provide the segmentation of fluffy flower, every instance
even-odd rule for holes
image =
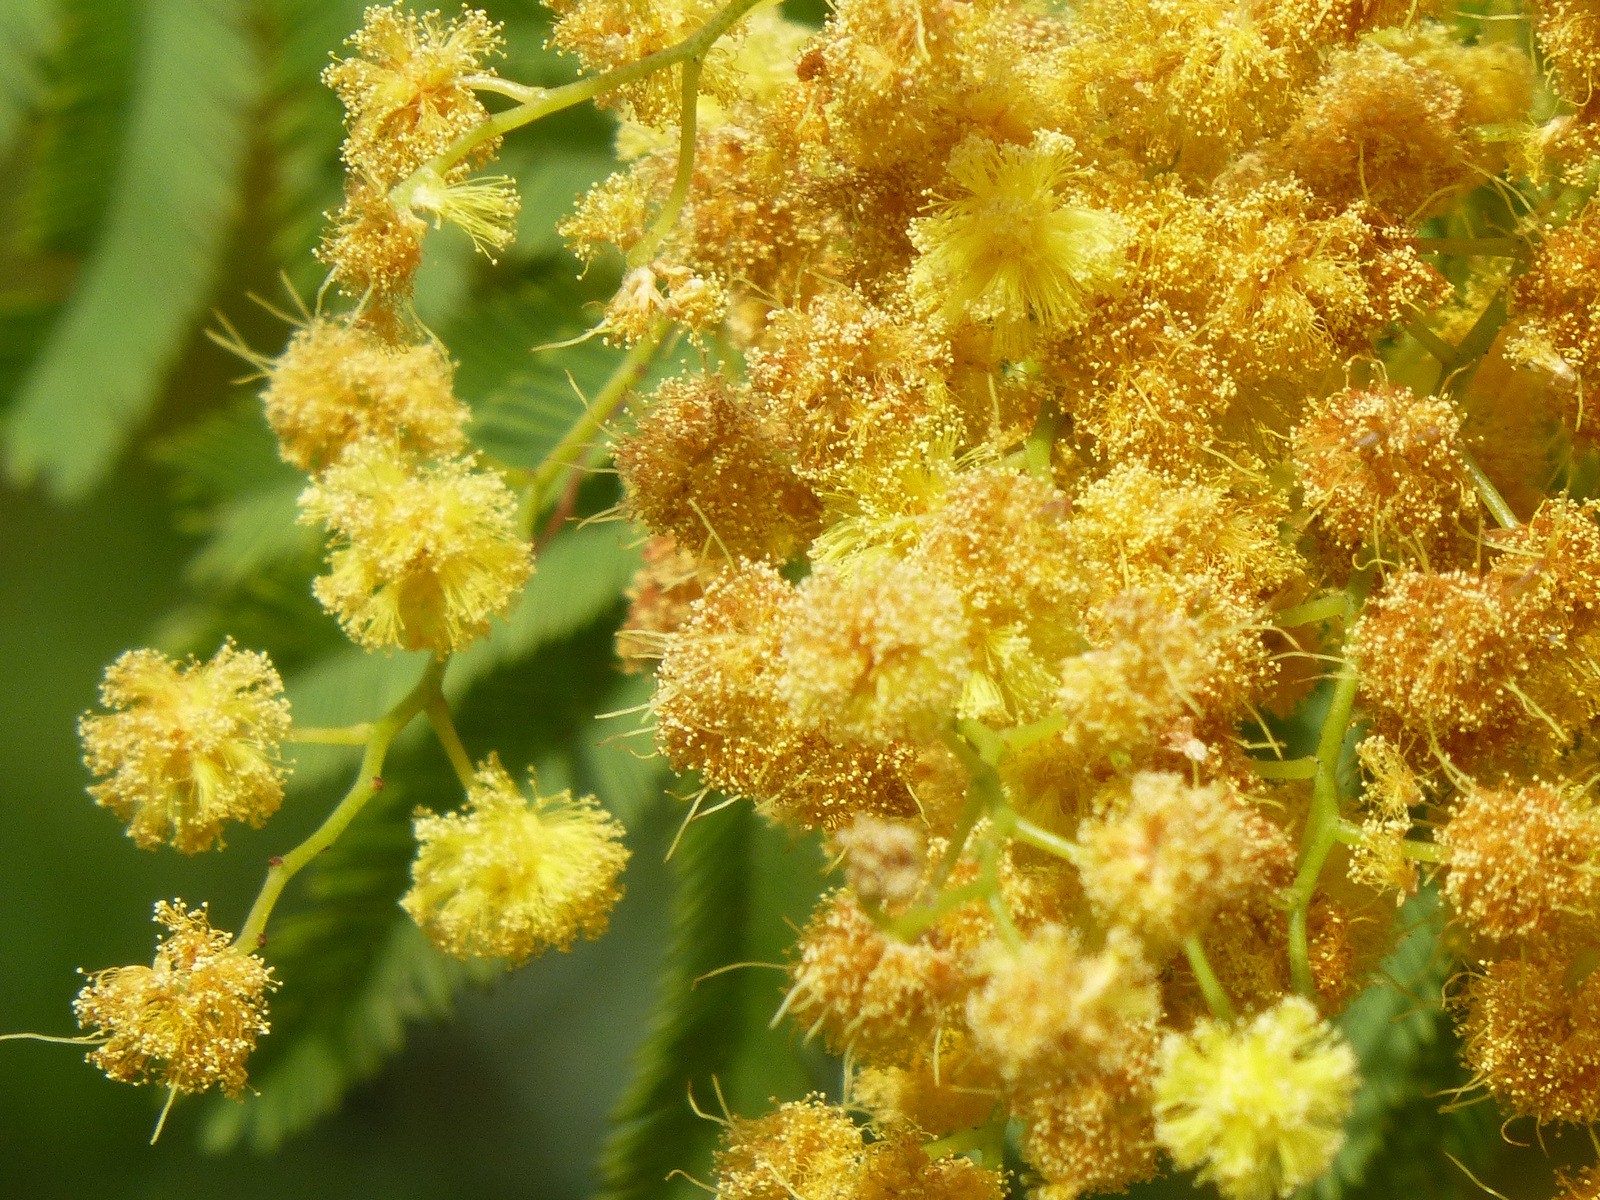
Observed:
[[[1280,1200],[1323,1175],[1344,1141],[1342,1126],[1351,1111],[1358,1080],[1356,1055],[1305,999],[1289,997],[1240,1028],[1203,1019],[1189,1035],[1169,1035],[1162,1047],[1155,1105],[1157,1137],[1181,1169],[1198,1168],[1200,1179],[1213,1182],[1228,1200]]]
[[[464,811],[445,815],[419,814],[414,825],[419,848],[412,872],[413,884],[400,903],[437,946],[456,957],[499,958],[517,966],[550,948],[566,951],[580,935],[593,940],[607,929],[610,912],[622,894],[617,880],[631,853],[621,844],[624,829],[590,797],[575,800],[569,792],[526,800],[493,755],[478,770]]]
[[[394,646],[448,653],[485,634],[491,617],[505,613],[532,572],[531,552],[516,527],[516,497],[497,474],[475,468],[470,460],[449,460],[430,466],[419,465],[395,446],[369,441],[356,445],[300,497],[301,520],[325,523],[334,539],[328,558],[329,571],[314,582],[315,594],[355,641],[370,648]]]
[[[418,17],[393,4],[366,8],[363,27],[346,41],[356,55],[336,61],[324,71],[323,81],[337,92],[348,113],[349,134],[344,147],[344,158],[352,168],[380,185],[394,185],[488,116],[466,78],[483,71],[483,60],[501,49],[500,27],[482,11],[464,9],[460,16],[446,23],[436,11]]]
[[[246,1062],[259,1037],[269,1031],[265,994],[276,986],[270,969],[257,956],[232,947],[230,935],[210,928],[205,908],[190,911],[181,901],[157,903],[154,917],[170,934],[160,941],[152,967],[134,965],[95,971],[73,1004],[79,1025],[103,1043],[90,1052],[87,1059],[114,1080],[136,1084],[155,1083],[181,1092],[196,1093],[217,1085],[229,1095],[238,1095],[246,1085]]]
[[[1082,322],[1096,297],[1114,287],[1123,271],[1131,231],[1117,215],[1072,201],[1069,185],[1075,171],[1073,142],[1061,135],[1040,131],[1029,146],[1001,145],[972,134],[953,151],[947,171],[962,194],[937,201],[931,214],[912,223],[910,236],[920,255],[912,269],[911,286],[947,323],[965,317],[993,323],[1014,336],[1035,323],[1053,332],[1069,330]]]
[[[185,853],[202,852],[218,842],[228,819],[259,827],[281,804],[286,771],[277,754],[291,722],[280,678],[265,655],[238,649],[229,641],[207,662],[176,663],[153,650],[128,651],[107,669],[100,694],[109,715],[85,714],[79,726],[88,768],[103,780],[89,789],[96,802],[128,822],[128,835],[143,849],[168,841]]]
[[[317,470],[333,462],[353,443],[369,438],[396,443],[422,456],[455,454],[465,447],[464,427],[471,413],[453,393],[453,364],[435,342],[396,346],[362,325],[317,317],[295,333],[280,357],[263,364],[268,381],[262,397],[268,423],[278,437],[284,460],[304,470]]]

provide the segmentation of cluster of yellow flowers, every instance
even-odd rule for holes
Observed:
[[[650,535],[618,651],[632,670],[654,663],[656,740],[673,767],[795,829],[825,834],[844,874],[798,937],[783,1011],[846,1058],[845,1093],[729,1120],[714,1185],[723,1200],[1001,1197],[1008,1130],[1039,1200],[1118,1191],[1176,1165],[1238,1200],[1282,1199],[1328,1171],[1359,1085],[1356,1057],[1332,1023],[1397,937],[1396,901],[1436,880],[1459,931],[1466,981],[1450,995],[1468,1068],[1510,1117],[1589,1124],[1600,1118],[1600,813],[1592,799],[1600,702],[1600,456],[1583,403],[1600,370],[1600,22],[1589,0],[1543,0],[1481,16],[1386,0],[1086,0],[1067,11],[1011,0],[838,0],[819,32],[743,0],[560,0],[550,41],[600,73],[562,89],[524,88],[485,68],[500,33],[481,12],[447,20],[376,6],[327,78],[349,109],[349,189],[321,253],[353,310],[309,319],[264,371],[266,410],[287,460],[312,474],[301,508],[333,537],[316,595],[359,644],[453,653],[505,612],[527,577],[538,486],[522,497],[467,448],[450,362],[407,303],[428,219],[460,223],[486,251],[505,245],[516,198],[508,180],[473,176],[512,128],[593,97],[617,110],[621,166],[560,227],[586,263],[620,250],[626,270],[600,331],[647,355],[677,326],[704,349],[704,367],[659,384],[614,449],[627,511]],[[589,801],[525,798],[493,757],[473,772],[432,675],[379,729],[427,711],[464,777],[466,808],[419,819],[415,885],[403,905],[445,950],[516,960],[603,928],[625,857],[616,824]],[[84,721],[97,794],[143,843],[210,846],[225,817],[258,822],[279,802],[287,716],[271,666],[230,646],[202,667],[134,653],[113,668],[104,698],[123,712]],[[112,1074],[237,1088],[269,980],[178,908],[152,980],[189,972],[212,1006],[192,1017],[131,969],[95,977],[78,1005]],[[196,1060],[152,1031],[156,1017],[195,1031]],[[491,116],[479,92],[518,102]]]

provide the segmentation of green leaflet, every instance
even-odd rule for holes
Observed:
[[[728,1033],[729,1016],[739,1008],[743,981],[737,972],[705,975],[742,959],[749,908],[751,839],[756,816],[747,804],[736,804],[726,811],[689,825],[674,856],[677,873],[672,935],[650,1033],[639,1055],[637,1073],[616,1108],[613,1130],[600,1163],[599,1200],[640,1200],[661,1196],[669,1173],[695,1165],[715,1139],[717,1126],[695,1115],[689,1098],[715,1113],[715,1078],[730,1066],[735,1047]]]
[[[770,1027],[790,980],[773,967],[787,956],[794,933],[814,906],[820,883],[815,841],[767,824],[743,801],[689,824],[674,854],[675,884],[672,939],[665,952],[651,1029],[636,1057],[635,1074],[613,1114],[614,1128],[598,1164],[599,1200],[701,1196],[689,1177],[705,1183],[721,1127],[694,1110],[722,1118],[724,1100],[731,1114],[765,1112],[772,1097],[794,1098],[812,1091],[837,1092],[839,1064],[816,1047],[800,1045],[789,1026]]]
[[[44,86],[40,64],[45,48],[53,36],[59,17],[54,0],[11,0],[0,12],[0,161],[5,158],[20,124],[36,105]]]
[[[1453,1098],[1446,1092],[1465,1083],[1448,1017],[1439,1005],[1440,991],[1454,964],[1438,942],[1442,917],[1436,892],[1429,890],[1411,899],[1400,914],[1401,926],[1412,930],[1383,966],[1388,977],[1363,992],[1339,1021],[1361,1061],[1362,1087],[1346,1129],[1347,1142],[1329,1173],[1307,1192],[1319,1200],[1354,1200],[1359,1197],[1453,1197],[1476,1189],[1437,1150],[1442,1145],[1475,1172],[1481,1171],[1496,1146],[1499,1122],[1491,1105],[1481,1104],[1449,1112],[1438,1111]]]
[[[132,113],[101,241],[18,397],[7,430],[9,472],[20,481],[42,480],[59,498],[79,498],[96,485],[158,396],[162,383],[209,294],[239,199],[248,140],[247,116],[257,96],[259,72],[246,27],[247,7],[237,0],[150,0],[144,14]]]

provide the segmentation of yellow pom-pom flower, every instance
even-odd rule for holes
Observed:
[[[176,663],[154,650],[128,651],[108,668],[99,695],[109,714],[85,714],[79,726],[88,768],[103,779],[89,789],[96,802],[129,823],[127,833],[143,849],[169,841],[184,854],[203,851],[218,843],[224,821],[237,820],[259,827],[281,804],[286,771],[277,754],[291,722],[280,678],[266,655],[238,649],[229,641],[207,662]]]
[[[1356,1054],[1306,1000],[1291,996],[1240,1028],[1204,1019],[1187,1035],[1170,1035],[1163,1044],[1155,1105],[1157,1138],[1181,1169],[1198,1169],[1200,1180],[1213,1182],[1227,1200],[1280,1200],[1323,1174],[1344,1142],[1342,1127],[1351,1110],[1358,1081]]]
[[[920,254],[912,269],[912,290],[947,323],[966,317],[995,324],[1010,348],[1017,349],[1030,324],[1061,332],[1081,324],[1096,296],[1113,288],[1122,273],[1131,232],[1116,215],[1072,202],[1067,185],[1075,173],[1072,140],[1044,130],[1028,145],[1001,145],[972,134],[953,151],[947,172],[963,194],[938,201],[930,215],[912,222],[910,237]]]
[[[550,948],[568,950],[579,935],[592,939],[603,933],[622,890],[616,881],[631,853],[621,844],[624,828],[591,797],[576,799],[567,791],[550,797],[525,798],[493,755],[479,768],[464,811],[445,815],[419,815],[414,824],[419,850],[413,866],[413,885],[400,902],[431,940],[447,953],[460,958],[499,958],[517,966]]]
[[[418,464],[396,446],[368,441],[354,446],[301,497],[302,520],[325,523],[335,541],[328,558],[329,571],[314,582],[316,598],[335,615],[353,640],[369,648],[396,646],[446,654],[486,633],[490,618],[506,612],[533,570],[531,552],[516,525],[516,497],[497,474],[475,468],[470,459],[454,459],[431,465]]]
[[[238,1095],[247,1083],[245,1064],[259,1037],[269,1031],[265,993],[276,986],[270,969],[255,955],[233,948],[229,934],[211,929],[204,907],[191,911],[180,901],[157,903],[154,918],[171,932],[159,944],[153,964],[112,968],[93,973],[73,1004],[78,1024],[101,1042],[87,1058],[114,1080],[136,1084],[156,1083],[177,1091],[196,1094],[217,1085],[229,1095]]]
[[[334,461],[353,443],[370,438],[397,441],[420,454],[453,454],[465,447],[464,427],[471,413],[453,393],[453,365],[435,342],[395,347],[367,327],[318,317],[296,332],[279,358],[261,363],[269,379],[262,398],[268,422],[279,439],[282,458],[305,471],[319,469]]]

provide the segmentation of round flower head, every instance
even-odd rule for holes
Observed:
[[[1581,798],[1549,784],[1535,784],[1520,788],[1471,788],[1456,803],[1450,820],[1438,832],[1437,841],[1449,850],[1445,890],[1460,916],[1478,933],[1498,939],[1555,931],[1568,919],[1593,921],[1600,913],[1600,814]]]
[[[1282,833],[1247,802],[1220,784],[1193,786],[1176,774],[1146,771],[1133,777],[1127,802],[1102,819],[1085,821],[1079,831],[1079,865],[1085,892],[1104,920],[1130,928],[1155,948],[1167,948],[1201,932],[1217,911],[1236,906],[1280,882],[1289,865],[1290,848]]]
[[[910,236],[920,254],[912,270],[911,288],[948,323],[966,317],[995,324],[1013,349],[1020,349],[1031,324],[1056,333],[1081,325],[1096,297],[1114,288],[1122,273],[1131,233],[1121,219],[1110,213],[1072,203],[1067,188],[1074,173],[1074,144],[1059,133],[1039,132],[1030,145],[999,145],[975,134],[962,141],[951,155],[947,172],[963,194],[938,200],[931,215],[912,222]]]
[[[419,17],[393,5],[367,7],[363,27],[346,41],[357,54],[328,66],[322,80],[337,92],[348,113],[349,134],[343,150],[346,163],[381,185],[393,185],[489,116],[464,77],[485,72],[481,61],[501,48],[500,27],[482,11],[465,9],[459,17],[445,23],[435,11]]]
[[[1291,996],[1244,1026],[1235,1027],[1204,1019],[1187,1035],[1170,1034],[1162,1046],[1160,1071],[1155,1087],[1156,1136],[1181,1169],[1198,1168],[1200,1180],[1214,1182],[1226,1200],[1281,1200],[1325,1173],[1344,1141],[1342,1126],[1352,1109],[1358,1082],[1356,1054],[1306,1000]]]
[[[1079,1074],[1106,1074],[1122,1069],[1141,1041],[1148,1041],[1160,1008],[1154,972],[1136,941],[1123,931],[1114,929],[1100,953],[1086,953],[1075,933],[1060,926],[1046,924],[1015,950],[998,944],[987,946],[978,958],[985,982],[967,998],[967,1022],[979,1047],[1010,1083]]]
[[[300,497],[302,521],[322,521],[334,537],[326,574],[314,581],[314,593],[356,642],[370,648],[394,646],[448,653],[485,634],[491,617],[505,614],[533,570],[530,550],[516,527],[516,497],[497,474],[477,469],[465,458],[422,466],[392,445],[370,441],[354,446]]]
[[[836,731],[841,738],[882,745],[902,738],[933,735],[953,711],[971,667],[966,618],[959,591],[930,572],[892,559],[864,564],[859,572],[815,571],[797,588],[796,613],[783,647],[785,670],[782,687],[796,718],[806,725]]]
[[[1566,951],[1536,944],[1527,954],[1494,962],[1468,986],[1459,1030],[1464,1044],[1462,1060],[1508,1115],[1532,1117],[1537,1123],[1565,1122],[1590,1126],[1600,1119],[1600,972],[1587,970]]]
[[[230,935],[210,928],[205,907],[190,912],[181,901],[157,903],[154,918],[171,932],[158,946],[153,966],[133,965],[94,972],[73,1003],[78,1024],[103,1043],[89,1053],[88,1060],[116,1081],[138,1084],[155,1083],[181,1092],[196,1093],[217,1085],[230,1096],[242,1091],[246,1082],[245,1064],[259,1037],[269,1031],[265,993],[276,986],[270,969],[255,955],[232,948]]]
[[[143,849],[169,841],[184,854],[206,850],[219,841],[224,822],[236,819],[258,827],[280,807],[287,771],[278,758],[279,744],[289,730],[290,718],[280,678],[265,655],[238,649],[229,641],[207,662],[176,663],[153,650],[128,651],[108,668],[99,695],[111,714],[85,714],[79,726],[88,768],[103,780],[88,789],[97,802],[128,822],[128,835]]]
[[[568,950],[579,935],[592,939],[604,932],[621,890],[616,880],[631,854],[621,843],[623,828],[590,797],[575,800],[569,792],[526,800],[493,755],[479,769],[462,813],[417,816],[414,828],[420,848],[412,870],[413,884],[400,903],[436,945],[455,957],[499,958],[517,966],[550,948]]]
[[[1475,501],[1460,452],[1460,417],[1446,398],[1418,396],[1400,385],[1379,384],[1364,388],[1347,388],[1317,403],[1294,434],[1294,455],[1308,503],[1318,510],[1322,523],[1340,543],[1351,546],[1380,539],[1386,544],[1397,535],[1426,542],[1447,530],[1450,520],[1468,514]]]
[[[464,427],[471,413],[453,394],[453,365],[434,342],[395,347],[366,327],[318,317],[296,332],[280,357],[265,364],[269,380],[262,397],[268,422],[279,439],[282,458],[303,470],[318,470],[337,460],[348,446],[368,438],[396,442],[423,456],[454,454],[465,448]]]

